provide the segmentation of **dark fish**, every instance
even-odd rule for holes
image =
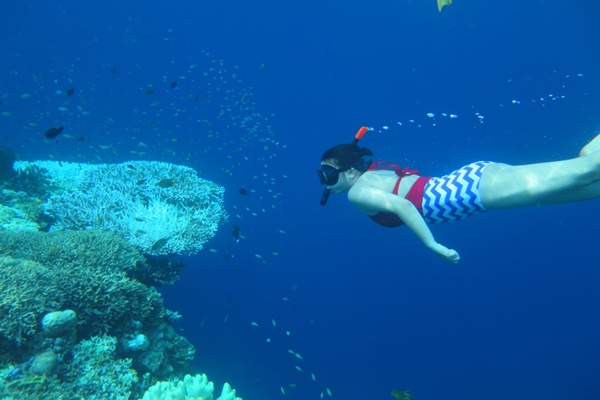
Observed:
[[[174,89],[175,88],[176,88],[178,83],[177,81],[173,81],[170,83],[170,87]]]
[[[137,185],[141,185],[145,183],[146,183],[147,179],[141,179],[136,182]]]
[[[167,188],[171,187],[175,185],[175,181],[172,179],[166,178],[161,180],[156,184],[156,185],[162,188]]]
[[[168,241],[168,238],[164,238],[157,240],[153,245],[152,244],[151,251],[155,251],[165,246]]]
[[[86,141],[87,139],[87,138],[83,136],[80,136],[76,138],[76,141],[80,142],[82,141]]]
[[[117,68],[116,67],[112,67],[114,68],[110,68],[112,69],[110,70],[112,74],[115,74],[117,72]]]
[[[155,91],[151,89],[147,90],[146,89],[145,94],[147,94],[147,95],[155,93]]]
[[[250,195],[250,192],[246,189],[243,187],[238,190],[239,194],[243,195],[244,196]]]
[[[57,128],[54,128],[54,127],[47,130],[46,129],[45,136],[46,138],[51,139],[55,138],[59,135],[60,135],[64,128],[65,127],[61,126]]]
[[[74,88],[72,87],[70,88],[64,92],[68,95],[66,96],[72,96],[74,93]]]
[[[199,95],[198,93],[195,97],[195,101],[197,102],[199,97]]]
[[[129,164],[127,164],[127,168],[134,170],[136,169],[133,165]]]
[[[234,224],[231,229],[232,234],[235,239],[236,239],[236,243],[239,242],[240,234],[240,228],[238,224]]]

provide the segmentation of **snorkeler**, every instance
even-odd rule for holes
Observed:
[[[326,204],[329,193],[339,193],[348,192],[348,200],[376,222],[386,227],[405,225],[431,250],[447,262],[456,263],[461,259],[456,251],[437,243],[428,225],[459,220],[486,211],[529,206],[576,202],[600,197],[600,133],[581,150],[578,158],[560,161],[515,166],[489,161],[474,162],[442,177],[421,177],[417,171],[382,162],[370,162],[363,158],[374,155],[369,149],[358,147],[357,142],[368,129],[363,127],[357,134],[352,144],[343,144],[330,148],[321,156],[321,168],[318,172],[322,184],[327,185],[320,204]]]

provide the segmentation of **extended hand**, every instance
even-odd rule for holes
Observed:
[[[437,254],[444,260],[451,263],[456,263],[460,260],[460,256],[459,255],[456,251],[452,249],[448,249],[448,248],[440,244],[437,244],[431,249]]]

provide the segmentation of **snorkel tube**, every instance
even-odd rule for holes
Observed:
[[[353,140],[350,144],[357,144],[362,137],[367,133],[369,129],[365,126],[362,126],[355,135]],[[325,205],[327,204],[328,199],[331,192],[331,190],[327,188],[325,188],[320,200],[320,205],[324,206]]]

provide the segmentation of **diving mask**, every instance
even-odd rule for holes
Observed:
[[[332,186],[338,183],[340,173],[344,172],[352,168],[352,167],[343,168],[337,169],[329,165],[322,165],[322,169],[317,171],[321,184],[331,186]]]

